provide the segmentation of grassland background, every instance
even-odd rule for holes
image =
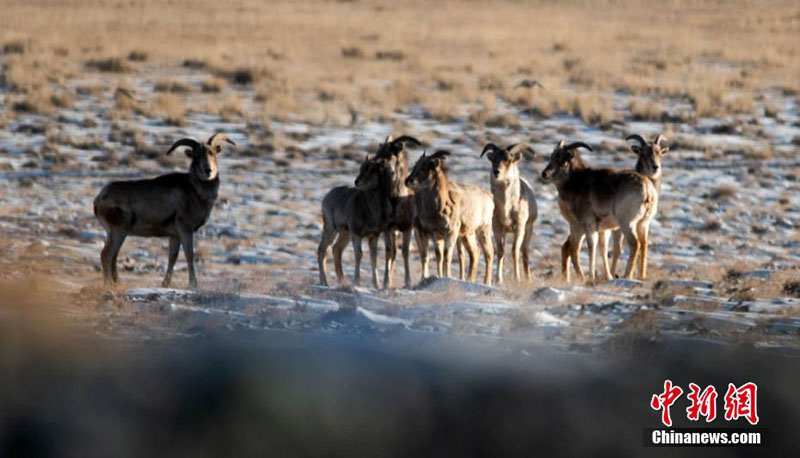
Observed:
[[[10,56],[3,67],[3,82],[17,90],[13,97],[23,97],[84,72],[88,63],[120,74],[120,85],[134,68],[129,59],[159,66],[197,64],[220,77],[253,85],[265,117],[292,117],[321,122],[346,122],[354,110],[364,118],[380,118],[411,104],[421,103],[434,118],[449,118],[458,105],[473,103],[489,116],[498,96],[514,104],[534,109],[545,115],[557,111],[580,114],[585,121],[604,122],[614,118],[613,91],[623,91],[648,97],[629,109],[641,117],[657,119],[663,115],[662,104],[670,97],[686,99],[694,109],[685,115],[687,122],[702,116],[754,111],[753,101],[764,89],[777,88],[795,95],[800,89],[800,4],[794,1],[582,1],[338,1],[174,0],[168,1],[4,0],[0,20],[0,44]],[[536,78],[545,85],[545,90],[513,87],[521,78]]]

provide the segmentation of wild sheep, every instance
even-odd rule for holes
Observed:
[[[637,154],[637,161],[634,170],[646,177],[652,182],[659,197],[661,193],[662,161],[662,156],[668,152],[669,148],[661,145],[666,139],[663,134],[659,134],[654,142],[647,142],[644,138],[637,134],[633,134],[626,137],[626,141],[634,140],[639,144],[629,146],[633,152]],[[610,275],[615,275],[618,259],[620,255],[622,232],[616,229],[613,234],[613,251]],[[655,215],[657,211],[657,204],[652,207],[651,213],[646,216],[649,231],[649,223]],[[600,250],[605,258],[605,247]],[[646,278],[646,271],[641,275]],[[646,263],[644,267],[646,270]]]
[[[562,270],[568,282],[569,276],[567,261],[570,257],[579,278],[584,278],[578,257],[578,251],[583,238],[587,236],[589,248],[590,278],[595,279],[595,257],[599,232],[619,227],[628,242],[631,253],[624,277],[632,278],[636,260],[640,257],[640,274],[644,279],[649,223],[646,217],[657,204],[658,196],[653,183],[647,178],[632,170],[619,171],[590,168],[585,165],[576,150],[582,147],[592,151],[591,147],[581,142],[567,144],[562,140],[555,148],[546,167],[542,172],[543,181],[553,181],[558,191],[558,202],[560,210],[570,226],[569,243],[562,245]],[[564,253],[563,249],[568,249],[570,253]]]
[[[118,282],[117,259],[121,246],[128,235],[147,237],[169,237],[169,250],[167,270],[162,284],[166,288],[170,283],[174,265],[177,259],[180,246],[182,246],[187,261],[191,288],[197,286],[194,265],[193,233],[203,226],[210,215],[217,196],[220,182],[217,156],[222,150],[221,141],[236,144],[223,134],[213,134],[205,145],[190,138],[180,139],[170,147],[166,154],[170,154],[179,147],[188,147],[185,154],[192,160],[188,173],[174,173],[160,176],[155,179],[112,182],[103,188],[93,202],[94,214],[106,231],[107,237],[101,256],[103,275],[105,283]]]
[[[524,143],[513,144],[504,149],[492,143],[487,143],[481,154],[481,158],[488,152],[487,157],[492,165],[490,180],[491,191],[494,199],[493,230],[497,254],[497,284],[503,284],[503,266],[505,255],[505,238],[507,233],[513,233],[512,254],[515,281],[520,281],[520,267],[519,263],[520,253],[526,280],[530,280],[530,266],[528,253],[529,243],[533,233],[533,225],[538,215],[536,202],[532,188],[526,180],[520,177],[518,163],[523,157],[523,150],[535,156],[535,151]]]
[[[405,148],[405,144],[412,144],[416,146],[421,146],[420,141],[413,137],[404,135],[394,139],[390,135],[380,144],[374,158],[387,159],[393,162],[392,193],[392,200],[393,210],[389,228],[385,234],[386,252],[386,260],[384,280],[384,288],[391,288],[396,264],[397,240],[396,231],[402,232],[402,250],[405,272],[405,287],[410,289],[411,283],[409,256],[409,251],[412,231],[415,217],[413,192],[404,184],[409,172],[408,160]]]
[[[326,194],[322,202],[323,230],[317,254],[320,282],[323,286],[328,286],[326,267],[327,249],[333,242],[333,253],[337,278],[340,283],[344,277],[342,268],[341,257],[346,246],[352,239],[355,256],[355,267],[354,284],[358,285],[360,278],[360,268],[362,255],[361,240],[367,237],[370,253],[372,281],[373,287],[378,288],[377,267],[377,250],[378,236],[386,231],[392,215],[393,208],[391,200],[392,177],[393,171],[388,159],[371,159],[367,157],[361,166],[359,174],[355,181],[355,187],[341,186],[334,188]]]
[[[454,245],[458,244],[461,278],[465,279],[463,248],[465,244],[470,256],[469,280],[474,282],[477,276],[478,258],[478,243],[483,251],[486,265],[485,284],[491,285],[493,252],[491,227],[494,204],[489,193],[475,186],[452,183],[448,179],[444,163],[445,158],[451,153],[441,150],[429,155],[424,153],[416,163],[405,183],[414,190],[417,218],[417,226],[415,230],[422,262],[422,279],[428,277],[428,240],[434,239],[437,261],[437,272],[440,277],[449,277]]]
[[[668,151],[667,147],[661,146],[661,142],[666,140],[663,135],[659,135],[654,143],[647,143],[640,135],[634,134],[626,137],[627,141],[636,140],[640,145],[631,145],[631,149],[637,154],[638,158],[634,170],[652,181],[657,192],[660,196],[662,171],[661,167],[662,155]],[[615,275],[621,246],[622,232],[616,228],[613,232],[613,255],[610,269],[607,258],[606,247],[609,234],[609,230],[603,231],[599,238],[599,248],[606,279],[611,279]],[[657,210],[656,204],[646,218],[648,222],[652,220]],[[569,253],[569,238],[565,243],[562,252]]]

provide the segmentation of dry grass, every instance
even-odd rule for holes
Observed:
[[[224,79],[216,77],[209,77],[204,80],[201,84],[201,88],[202,92],[207,93],[219,93],[223,91],[227,87],[227,83]]]
[[[186,113],[186,109],[179,96],[169,93],[163,93],[157,95],[153,103],[153,108],[152,112],[156,115],[164,119],[164,122],[173,126],[181,126],[185,124],[184,117]]]
[[[6,0],[0,30],[4,61],[25,60],[27,69],[40,65],[35,73],[4,66],[3,84],[21,87],[40,85],[62,72],[56,61],[117,73],[135,72],[140,65],[181,65],[197,71],[210,72],[236,85],[254,85],[274,117],[314,118],[327,111],[331,120],[342,116],[317,95],[323,86],[336,96],[336,102],[367,117],[381,117],[410,103],[423,103],[433,118],[448,119],[466,114],[455,110],[460,103],[480,104],[488,92],[545,115],[561,111],[577,114],[586,122],[601,125],[615,118],[608,101],[616,89],[652,97],[654,106],[633,107],[636,115],[649,120],[660,116],[658,105],[660,97],[677,96],[692,101],[695,118],[724,112],[754,113],[756,91],[778,86],[788,93],[800,93],[800,55],[797,37],[800,8],[794,1],[739,2],[721,9],[711,0],[593,2],[589,0],[505,2],[449,1],[430,3],[419,0],[336,2],[318,0],[262,2],[258,0],[139,2]],[[512,89],[519,80],[530,77],[541,80],[547,89]],[[582,93],[578,99],[569,99],[559,87]],[[637,28],[643,17],[661,19]],[[474,111],[475,122],[486,122],[485,115]]]
[[[192,92],[192,86],[187,83],[177,80],[160,80],[155,84],[154,89],[155,92],[169,92],[179,94]]]
[[[728,201],[732,200],[736,196],[738,189],[737,185],[726,183],[717,186],[712,190],[709,196],[710,199],[716,201]]]

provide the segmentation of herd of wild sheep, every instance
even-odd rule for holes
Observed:
[[[538,211],[532,187],[520,174],[518,164],[524,153],[535,155],[533,148],[521,142],[504,148],[489,142],[479,154],[491,163],[490,192],[474,184],[459,184],[449,180],[446,164],[450,151],[424,152],[409,172],[406,146],[423,146],[416,138],[405,135],[396,138],[388,137],[362,164],[353,186],[339,186],[329,191],[322,200],[322,234],[317,253],[320,284],[328,286],[326,260],[331,244],[338,282],[343,280],[342,253],[352,240],[355,256],[354,284],[359,284],[362,254],[362,239],[367,238],[370,253],[372,286],[379,288],[377,261],[378,236],[383,235],[385,243],[384,288],[391,288],[396,260],[398,231],[401,235],[406,287],[411,287],[409,252],[412,230],[421,260],[423,280],[429,276],[428,252],[430,239],[434,243],[438,277],[450,277],[454,247],[458,252],[460,279],[476,281],[480,248],[485,262],[484,284],[493,283],[492,268],[496,251],[496,283],[503,284],[506,234],[512,234],[511,254],[515,281],[530,280],[531,268],[528,251]],[[590,167],[580,158],[579,149],[593,150],[586,142],[558,142],[541,174],[543,180],[556,185],[559,209],[569,225],[569,236],[562,246],[562,272],[568,282],[570,258],[578,277],[585,278],[579,260],[579,247],[586,237],[589,253],[589,279],[595,280],[595,263],[598,241],[606,280],[614,277],[623,237],[630,250],[624,277],[632,278],[638,260],[639,278],[645,279],[650,222],[656,214],[660,189],[662,155],[668,151],[663,134],[650,143],[637,133],[625,137],[638,159],[634,169],[618,170]],[[168,286],[181,246],[187,260],[190,286],[197,286],[193,260],[193,234],[208,220],[219,190],[218,158],[224,142],[235,143],[223,134],[213,134],[205,144],[186,137],[174,143],[166,154],[183,147],[191,162],[189,173],[173,173],[146,180],[112,182],[103,188],[94,201],[94,213],[108,234],[100,257],[105,282],[118,282],[116,263],[119,251],[127,235],[169,238],[168,266],[162,285]],[[612,265],[607,260],[607,243],[613,232]],[[464,251],[470,256],[468,272]]]

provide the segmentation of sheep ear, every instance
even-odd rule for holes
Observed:
[[[665,154],[669,151],[669,147],[664,147],[662,148],[661,149],[661,153],[659,154],[663,155]]]
[[[642,149],[640,146],[636,145],[630,145],[631,150],[636,154],[639,155],[643,154],[642,153]]]
[[[222,145],[216,145],[213,150],[215,155],[221,153],[222,149]]]
[[[522,151],[518,151],[516,152],[515,152],[512,158],[513,163],[514,162],[517,162],[521,160],[523,157]]]
[[[188,148],[184,150],[185,155],[190,158],[194,159],[195,155],[194,151],[196,151],[192,148]]]

